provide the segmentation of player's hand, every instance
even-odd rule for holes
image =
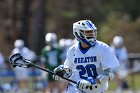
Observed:
[[[83,80],[78,81],[77,86],[78,89],[84,91],[84,92],[91,91],[95,88],[97,88],[97,86],[96,82],[92,77],[88,77],[87,80],[81,79]]]
[[[53,75],[53,77],[54,79],[59,81],[63,80],[60,76],[56,75]]]
[[[90,88],[91,90],[95,88],[97,88],[97,81],[91,77],[88,77],[87,80],[88,81],[91,83],[91,87]]]
[[[78,89],[83,90],[87,90],[91,85],[92,84],[88,81],[83,79],[79,81],[78,80],[77,87]]]
[[[53,76],[54,79],[59,81],[63,79],[60,77],[63,77],[66,72],[65,73],[64,66],[62,65],[60,65],[54,69],[54,73],[55,73]]]

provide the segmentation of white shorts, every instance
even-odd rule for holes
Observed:
[[[15,71],[16,79],[19,80],[28,80],[29,78],[29,69],[25,68],[17,67],[13,70]]]
[[[85,93],[81,91],[76,88],[77,87],[71,84],[69,82],[66,89],[66,93]]]
[[[65,93],[86,93],[82,91],[76,88],[77,87],[69,83],[68,85]],[[99,88],[101,89],[96,91],[95,89],[95,92],[92,91],[92,93],[103,93],[104,92],[100,92],[104,90],[105,91],[107,89],[104,89],[108,87],[101,87],[103,88]],[[91,91],[89,92],[87,93],[91,93]],[[107,86],[108,86],[108,85],[107,84]]]

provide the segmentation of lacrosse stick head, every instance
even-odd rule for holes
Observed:
[[[9,57],[9,61],[13,67],[17,67],[15,66],[21,67],[25,67],[26,68],[30,66],[30,60],[28,60],[24,58],[23,57],[20,53],[15,53],[17,54],[13,54]]]

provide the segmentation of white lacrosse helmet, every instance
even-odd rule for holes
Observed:
[[[124,41],[122,36],[115,36],[113,39],[113,43],[114,47],[119,47],[123,46],[123,43]]]
[[[45,37],[45,42],[51,44],[56,43],[57,39],[57,35],[54,33],[47,33]]]
[[[74,41],[73,40],[69,38],[68,40],[67,38],[65,42],[67,47],[69,47],[74,44]]]
[[[24,47],[24,41],[20,39],[17,39],[14,43],[14,47],[16,48],[20,48]]]
[[[83,20],[73,23],[73,33],[78,41],[82,42],[90,46],[94,46],[96,42],[97,33],[97,29],[93,23],[89,20]]]
[[[66,39],[62,38],[64,39],[60,39],[59,41],[59,45],[62,49],[63,48],[66,46]]]

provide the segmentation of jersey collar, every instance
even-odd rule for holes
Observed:
[[[80,44],[80,43],[79,41],[78,46],[79,50],[84,54],[90,49],[90,47],[86,49],[83,49]]]

